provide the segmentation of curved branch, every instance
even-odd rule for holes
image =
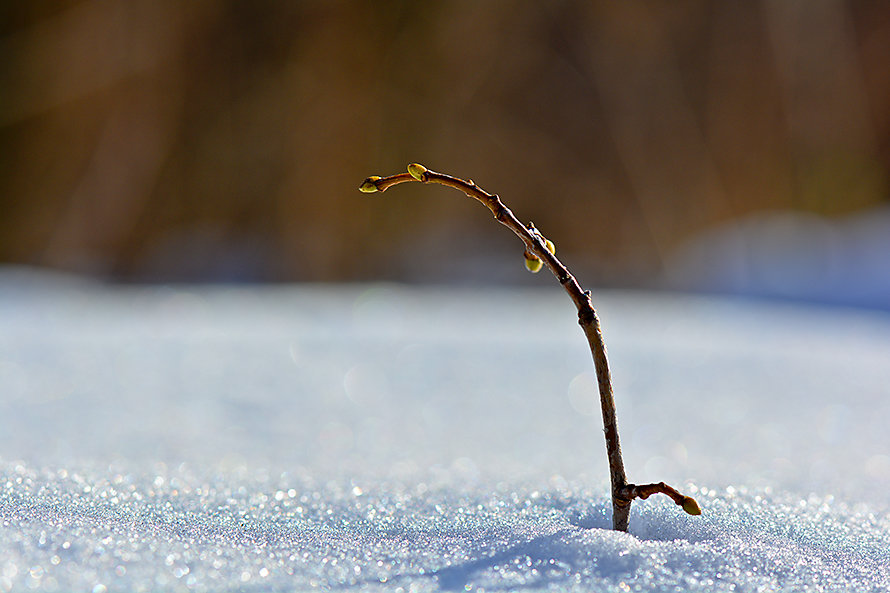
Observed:
[[[628,484],[621,451],[611,376],[599,319],[592,304],[589,291],[583,290],[575,278],[555,255],[555,247],[531,224],[523,225],[497,195],[486,192],[473,182],[430,170],[414,162],[408,166],[408,172],[387,177],[371,176],[359,186],[360,191],[367,193],[382,192],[395,185],[412,181],[441,184],[455,189],[480,202],[490,210],[496,220],[514,232],[525,243],[527,264],[532,257],[546,265],[566,291],[577,308],[579,321],[590,346],[598,383],[610,476],[613,511],[613,529],[627,531],[631,502],[636,498],[646,498],[656,492],[667,494],[690,514],[699,514],[698,506],[692,498],[685,496],[663,483],[640,486]]]

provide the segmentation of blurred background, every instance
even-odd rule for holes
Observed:
[[[479,205],[448,189],[412,184],[369,197],[356,191],[365,176],[401,173],[409,161],[474,180],[555,241],[560,255],[585,286],[695,290],[890,309],[890,4],[884,0],[647,1],[405,1],[36,0],[0,3],[0,263],[51,269],[122,282],[334,282],[378,280],[493,284],[553,282],[524,271],[521,244]]]

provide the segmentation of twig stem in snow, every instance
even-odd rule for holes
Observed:
[[[406,182],[436,183],[453,188],[482,203],[492,212],[496,220],[514,232],[525,243],[527,264],[530,270],[537,271],[541,261],[546,265],[566,291],[577,308],[579,321],[590,345],[597,377],[610,473],[613,510],[613,529],[627,532],[631,503],[636,498],[646,498],[655,493],[665,494],[690,514],[701,514],[696,501],[663,483],[643,485],[628,484],[621,451],[611,377],[599,320],[591,301],[589,291],[584,291],[574,277],[555,255],[555,247],[532,225],[523,225],[498,197],[483,190],[473,182],[430,170],[418,164],[410,164],[407,172],[387,177],[370,176],[358,188],[365,193],[382,192],[395,185]]]

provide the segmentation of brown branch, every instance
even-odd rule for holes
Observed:
[[[663,494],[671,498],[677,505],[682,507],[684,511],[691,515],[701,515],[701,510],[697,502],[692,497],[686,496],[676,490],[663,482],[641,485],[628,484],[622,491],[622,498],[629,500],[636,498],[646,499],[653,494]]]
[[[654,493],[665,493],[691,514],[699,514],[700,510],[693,499],[685,496],[663,483],[640,486],[628,484],[621,452],[611,377],[599,320],[591,301],[589,291],[584,291],[574,277],[555,255],[555,247],[531,224],[523,225],[495,194],[489,194],[472,182],[430,170],[416,163],[408,165],[408,172],[387,177],[371,176],[359,186],[360,191],[367,193],[382,192],[395,185],[405,182],[438,183],[458,190],[489,208],[496,220],[514,232],[525,244],[526,265],[532,271],[538,271],[543,261],[566,291],[577,308],[579,321],[591,348],[598,383],[610,475],[613,510],[613,529],[627,531],[631,503],[636,498],[646,498]]]

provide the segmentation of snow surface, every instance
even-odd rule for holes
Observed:
[[[113,288],[10,271],[0,274],[0,591],[573,591],[890,591],[890,443],[890,315],[666,295],[595,292],[612,366],[628,477],[639,483],[664,480],[697,498],[704,514],[691,518],[663,496],[634,503],[629,534],[611,532],[605,456],[589,353],[570,302],[559,290],[415,289],[383,286],[223,288]]]
[[[855,212],[845,217],[828,218],[802,211],[773,211],[757,212],[702,232],[673,253],[666,262],[665,283],[674,287],[714,293],[779,298],[816,303],[863,307],[890,310],[890,209],[887,205]]]

